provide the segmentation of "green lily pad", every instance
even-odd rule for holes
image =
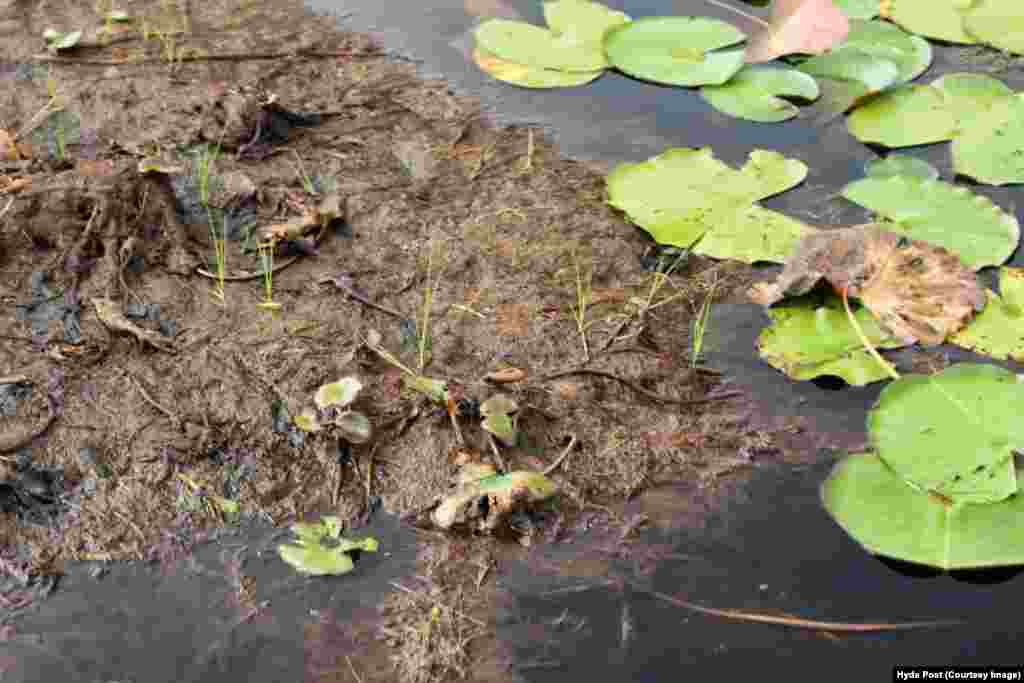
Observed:
[[[1011,359],[1019,362],[1024,361],[1024,269],[1003,267],[1000,271],[1000,295],[987,291],[988,302],[985,308],[970,325],[952,337],[950,341],[959,346],[998,359]]]
[[[1021,10],[1021,4],[1016,0],[975,0],[963,15],[963,27],[967,35],[999,49],[1017,54],[1024,54],[1024,14]]]
[[[894,61],[882,59],[856,48],[841,49],[810,58],[799,65],[798,70],[816,78],[828,110],[838,113],[844,112],[861,100],[898,82],[900,77],[900,68]]]
[[[1018,531],[1024,526],[1024,496],[1018,494],[998,503],[981,505],[968,503],[950,504],[936,496],[913,490],[875,454],[854,454],[837,464],[821,489],[824,506],[840,526],[870,553],[947,570],[995,567],[1024,564],[1024,539]]]
[[[281,544],[278,548],[281,558],[300,572],[309,575],[337,575],[346,573],[354,569],[354,563],[348,553],[357,550],[376,553],[380,546],[377,541],[371,537],[356,541],[341,538],[341,522],[337,516],[325,516],[315,523],[298,523],[291,526],[292,531],[299,537],[294,545]]]
[[[706,17],[648,17],[615,27],[604,36],[604,49],[610,64],[633,77],[665,84],[684,86],[717,85],[724,83],[740,70],[744,62],[743,49],[719,50],[740,43],[746,38],[745,34],[726,22]]]
[[[834,0],[834,4],[845,14],[851,19],[872,19],[879,14],[879,0]]]
[[[883,21],[874,21],[852,20],[850,24],[850,32],[845,44],[837,48],[834,52],[853,50],[870,55],[879,60],[885,60],[894,63],[898,69],[897,83],[904,83],[915,79],[927,70],[933,60],[933,53],[930,43],[919,36],[908,33],[893,24]]]
[[[718,110],[735,117],[760,122],[779,122],[795,117],[799,111],[798,107],[782,98],[797,98],[809,101],[816,99],[819,95],[817,83],[811,76],[792,69],[761,67],[745,67],[724,85],[704,86],[701,90],[702,97]]]
[[[958,255],[965,265],[975,270],[1005,262],[1017,247],[1020,237],[1020,227],[1015,217],[1003,211],[987,198],[970,192],[967,188],[939,181],[905,176],[895,176],[886,178],[867,177],[849,184],[841,190],[844,197],[888,219],[884,226],[888,230],[944,247]]]
[[[632,19],[627,14],[610,8],[600,3],[589,0],[546,0],[543,4],[544,17],[551,31],[574,42],[584,44],[600,44],[609,29],[627,23]]]
[[[953,114],[946,105],[946,100],[938,89],[925,85],[908,84],[880,94],[858,107],[848,116],[847,127],[850,133],[862,142],[879,144],[892,148],[928,144],[952,139],[957,132],[957,123]]]
[[[874,178],[885,178],[896,176],[916,177],[925,180],[939,179],[939,171],[925,160],[901,154],[890,154],[884,158],[870,161],[866,165],[866,176]]]
[[[985,74],[961,73],[950,73],[932,81],[931,86],[939,90],[942,94],[957,123],[958,132],[972,128],[979,116],[988,111],[996,104],[1014,95],[1013,91],[1001,81]]]
[[[486,73],[498,80],[517,86],[534,89],[545,89],[581,86],[593,81],[604,73],[604,69],[588,72],[572,72],[541,68],[520,64],[499,58],[478,46],[473,53],[474,62]]]
[[[977,116],[971,127],[961,133],[953,142],[951,152],[955,171],[981,182],[996,185],[1024,183],[1024,98],[1017,96],[998,101],[987,111]]]
[[[810,227],[782,215],[752,205],[757,201],[784,191],[800,183],[806,177],[807,168],[802,162],[785,158],[776,152],[757,150],[752,152],[746,165],[738,171],[715,159],[711,149],[675,148],[643,162],[619,164],[607,177],[609,204],[625,212],[634,223],[649,233],[660,244],[684,248],[693,247],[694,252],[720,258],[735,258],[750,262],[763,261],[782,262],[791,254],[802,236],[813,231]]]
[[[887,0],[882,5],[882,15],[910,32],[930,38],[961,44],[972,44],[978,42],[964,30],[965,13],[954,0]]]
[[[977,364],[957,364],[933,375],[905,375],[885,388],[868,417],[868,427],[873,445],[880,458],[901,477],[924,491],[932,491],[955,501],[996,502],[1005,499],[1017,491],[1016,479],[1008,461],[1012,462],[1014,450],[1024,448],[1024,425],[1019,418],[1024,408],[1024,386],[1013,372],[993,366]]]
[[[489,19],[476,28],[475,35],[477,44],[485,50],[501,59],[541,69],[552,69],[573,72],[591,72],[601,70],[609,66],[599,43],[579,43],[566,36],[560,36],[546,29],[521,22],[502,19]]]
[[[363,385],[356,377],[346,377],[336,382],[325,384],[318,388],[314,399],[317,406],[322,410],[328,407],[344,408],[355,400]]]
[[[757,341],[760,356],[768,363],[794,380],[803,381],[826,375],[839,377],[852,386],[862,386],[888,378],[889,374],[864,347],[858,335],[851,325],[840,301],[834,296],[822,306],[805,297],[772,307],[768,312],[773,322],[761,332]],[[876,348],[896,348],[904,345],[884,332],[868,309],[861,308],[853,313],[864,333]]]

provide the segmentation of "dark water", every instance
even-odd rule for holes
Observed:
[[[835,525],[821,507],[817,491],[831,464],[827,459],[808,469],[774,467],[760,470],[741,495],[723,497],[704,527],[667,538],[688,561],[665,561],[648,581],[651,588],[709,606],[772,612],[832,621],[889,621],[949,618],[969,620],[965,627],[869,636],[829,637],[813,632],[734,622],[687,613],[634,587],[612,588],[599,582],[576,593],[523,567],[507,576],[507,587],[518,596],[516,616],[505,620],[501,637],[518,646],[520,674],[527,680],[675,681],[708,676],[712,680],[745,680],[768,672],[788,674],[795,680],[891,680],[893,666],[901,664],[1021,664],[1024,660],[1018,641],[1017,605],[1024,603],[1024,576],[986,585],[944,575],[927,578],[902,574],[865,553]],[[804,185],[764,204],[809,222],[824,225],[865,223],[869,215],[837,195],[844,184],[863,176],[865,163],[878,155],[846,133],[844,120],[812,107],[793,122],[766,125],[741,121],[715,112],[693,90],[661,87],[608,72],[592,85],[566,90],[528,91],[491,80],[466,59],[473,42],[468,33],[479,19],[468,15],[462,0],[429,0],[420,4],[396,0],[310,0],[307,5],[317,11],[341,15],[340,27],[376,33],[393,54],[416,62],[424,76],[445,78],[456,91],[479,97],[500,123],[542,125],[552,132],[566,157],[612,164],[649,158],[669,147],[713,147],[718,158],[740,164],[753,148],[767,148],[804,161],[812,171]],[[753,343],[767,319],[758,306],[716,306],[709,335],[711,365],[728,372],[731,384],[751,391],[755,424],[771,425],[797,418],[804,428],[809,456],[820,447],[856,447],[865,440],[865,416],[882,387],[849,388],[792,382],[757,358]],[[749,29],[726,12],[699,0],[655,1],[610,0],[606,4],[638,18],[646,15],[689,14],[720,17]],[[980,70],[964,66],[962,50],[934,45],[936,61],[919,82],[929,82],[943,73]],[[973,189],[1024,220],[1024,190],[974,185]],[[947,144],[898,151],[929,160],[948,182],[953,179]],[[540,1],[508,2],[524,20],[543,25]],[[1024,72],[993,73],[1018,90],[1024,90]],[[947,349],[952,360],[978,360],[962,351]],[[1024,265],[1019,249],[1010,265]]]
[[[592,589],[543,597],[543,593],[588,582],[542,582],[513,574],[510,583],[521,582],[517,603],[519,618],[508,620],[504,627],[510,642],[527,642],[525,624],[561,621],[574,627],[548,630],[554,634],[545,645],[533,643],[519,647],[523,678],[538,682],[573,680],[628,681],[676,681],[713,672],[713,680],[756,680],[767,673],[792,676],[791,680],[889,681],[896,665],[1022,665],[1018,602],[1024,594],[1024,574],[993,585],[968,582],[978,577],[952,578],[946,574],[925,578],[904,575],[864,552],[822,512],[817,490],[831,463],[825,462],[804,470],[760,470],[741,495],[728,497],[700,531],[676,531],[670,541],[688,559],[663,562],[650,578],[618,590],[598,584]],[[695,614],[653,598],[643,587],[704,605],[826,621],[871,622],[962,619],[962,626],[872,635],[824,636],[818,632],[735,621]],[[657,543],[658,533],[649,533],[646,538]]]
[[[289,539],[290,533],[259,527],[203,547],[183,560],[162,565],[114,564],[99,579],[90,575],[91,563],[72,567],[52,595],[15,622],[13,631],[0,644],[0,680],[24,683],[94,682],[99,683],[222,683],[226,681],[274,683],[316,680],[313,675],[326,667],[338,667],[334,657],[347,651],[354,655],[367,647],[381,598],[393,591],[390,582],[413,572],[416,538],[393,519],[384,518],[352,535],[377,537],[383,552],[361,555],[355,571],[340,577],[303,578],[278,558],[276,547]],[[248,605],[238,605],[234,567],[252,579],[253,599]],[[308,637],[309,626],[318,626],[316,638]]]

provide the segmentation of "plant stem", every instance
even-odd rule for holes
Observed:
[[[770,24],[761,18],[748,13],[718,0],[704,0],[710,4],[726,10],[743,17],[760,25],[766,28],[770,28]]]
[[[899,380],[901,377],[894,367],[883,358],[869,340],[857,322],[853,314],[849,305],[847,288],[844,287],[841,292],[844,306],[849,320],[851,324],[864,346],[879,364],[889,375],[893,380]]]

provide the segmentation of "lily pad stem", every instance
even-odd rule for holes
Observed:
[[[889,375],[893,380],[899,380],[901,377],[894,367],[883,358],[869,340],[857,322],[853,314],[849,305],[847,288],[845,286],[841,291],[844,307],[851,325],[866,349]]]

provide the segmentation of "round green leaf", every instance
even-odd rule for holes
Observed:
[[[848,40],[837,51],[856,50],[879,59],[894,62],[899,72],[896,83],[908,82],[925,72],[932,62],[933,52],[929,42],[918,36],[910,34],[888,22],[852,20]]]
[[[878,57],[859,48],[841,48],[834,51],[813,57],[800,64],[798,70],[817,78],[826,78],[831,80],[853,82],[862,85],[866,93],[878,92],[897,82],[901,73],[899,66],[892,60]]]
[[[947,570],[984,568],[1024,564],[1024,538],[1019,531],[1024,525],[1024,495],[1015,495],[999,503],[981,505],[965,503],[951,505],[937,497],[913,490],[875,454],[855,454],[847,457],[836,465],[821,489],[823,504],[838,524],[870,553]]]
[[[768,311],[773,323],[762,331],[757,342],[759,353],[764,360],[793,379],[803,381],[826,375],[839,377],[851,385],[861,386],[889,378],[888,373],[864,347],[857,333],[850,324],[842,304],[834,299],[821,306],[804,298],[773,307]],[[864,307],[853,313],[864,333],[876,348],[895,348],[903,345],[883,332],[872,314]]]
[[[926,180],[939,179],[939,172],[928,162],[918,158],[900,154],[890,154],[884,158],[870,161],[866,165],[866,176],[874,178],[886,178],[894,176],[903,176],[914,177]]]
[[[1000,100],[987,111],[978,115],[970,127],[962,132],[954,141],[951,148],[953,163],[956,172],[984,183],[998,185],[1024,183],[1024,99],[1020,95]]]
[[[956,121],[941,92],[933,87],[924,85],[904,85],[876,96],[869,101],[857,107],[848,117],[847,126],[850,133],[862,142],[879,144],[892,148],[928,144],[952,139],[956,132]]]
[[[1019,362],[1024,361],[1024,269],[1003,267],[1000,271],[1000,295],[988,291],[988,304],[972,323],[949,340],[954,344],[997,359],[1011,359]]]
[[[838,113],[844,112],[867,96],[881,91],[898,81],[900,76],[900,68],[894,61],[880,58],[856,48],[841,48],[834,51],[813,57],[800,64],[798,70],[816,78],[827,110]]]
[[[871,19],[877,16],[879,12],[879,0],[834,0],[835,5],[845,14],[851,19]]]
[[[550,30],[556,34],[568,37],[574,42],[600,44],[606,32],[615,26],[629,22],[630,18],[627,14],[611,9],[600,3],[589,0],[551,0],[543,3],[543,14]]]
[[[743,67],[744,58],[742,50],[715,51],[739,43],[745,39],[745,34],[726,22],[704,17],[648,17],[615,27],[604,36],[604,48],[610,63],[623,72],[638,78],[671,85],[694,86],[724,83]]]
[[[715,159],[711,149],[675,148],[643,162],[620,164],[607,177],[609,204],[625,212],[633,222],[651,234],[660,244],[686,248],[718,258],[740,258],[748,262],[785,260],[799,238],[789,233],[811,230],[807,226],[752,204],[757,201],[786,190],[800,183],[806,177],[807,168],[802,162],[785,158],[775,152],[755,149],[744,167],[738,171]],[[773,229],[782,229],[782,235],[771,234]]]
[[[534,67],[501,59],[477,46],[473,55],[475,63],[485,72],[498,80],[517,86],[534,89],[543,89],[580,86],[591,82],[604,73],[604,69],[590,72],[572,72]]]
[[[49,46],[51,50],[56,50],[69,49],[78,44],[82,36],[82,31],[74,31],[56,37],[52,39]]]
[[[502,19],[491,19],[481,24],[474,33],[480,47],[501,59],[533,67],[574,72],[591,72],[604,69],[607,65],[600,43],[579,43],[566,36],[559,36],[546,29],[521,22]]]
[[[883,16],[915,34],[952,43],[971,44],[978,42],[964,30],[964,13],[953,0],[887,0],[882,7]]]
[[[314,400],[317,406],[321,410],[332,406],[342,408],[346,407],[355,400],[363,385],[356,377],[346,377],[336,382],[323,385],[317,389]]]
[[[946,105],[955,118],[959,131],[970,129],[980,115],[990,110],[993,106],[1014,95],[1013,91],[1001,81],[985,74],[961,73],[950,73],[932,81],[931,86],[941,92],[946,101]]]
[[[885,388],[868,417],[868,428],[873,446],[881,459],[901,477],[924,491],[933,491],[948,498],[981,502],[994,502],[1005,499],[1018,490],[1012,468],[1013,450],[1024,448],[1024,423],[1019,418],[1024,410],[1024,386],[1014,373],[998,367],[978,364],[958,364],[933,375],[905,375]]]
[[[980,41],[999,49],[1018,54],[1024,54],[1024,17],[1019,0],[975,0],[963,15],[963,27],[966,33]]]
[[[849,184],[841,191],[844,197],[888,219],[884,226],[888,230],[944,247],[957,254],[965,265],[975,270],[1005,262],[1017,247],[1021,230],[1015,217],[1003,211],[986,197],[975,195],[966,188],[935,180],[928,180],[907,176],[894,176],[886,178],[868,177]]]
[[[745,67],[724,85],[704,86],[701,90],[702,97],[718,110],[735,117],[760,122],[779,122],[795,117],[799,110],[796,106],[782,98],[787,97],[811,101],[818,97],[819,91],[815,80],[806,74],[792,69],[761,67]]]

